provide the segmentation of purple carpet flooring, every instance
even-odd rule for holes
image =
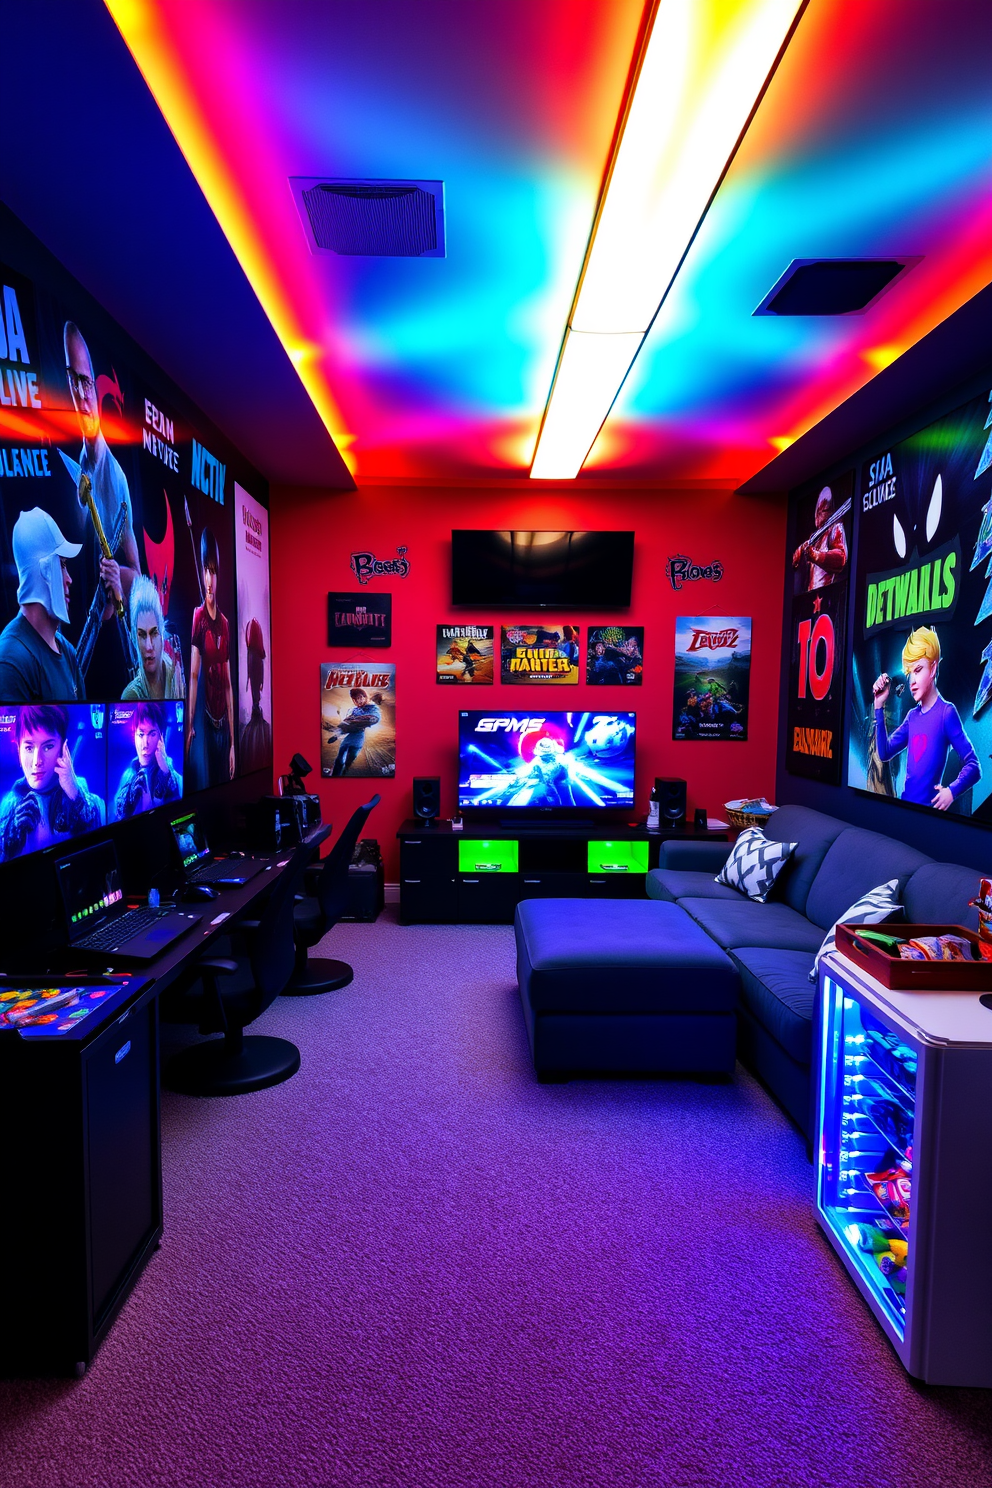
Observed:
[[[969,1488],[992,1483],[992,1393],[922,1388],[908,1379],[814,1223],[811,1171],[800,1138],[759,1086],[741,1070],[732,1086],[665,1081],[534,1083],[514,982],[512,931],[502,927],[400,927],[386,917],[374,926],[337,926],[324,950],[352,961],[356,980],[339,994],[278,1002],[257,1025],[299,1044],[303,1070],[281,1088],[232,1100],[163,1099],[166,1236],[84,1380],[0,1383],[0,1480],[6,1488],[462,1488],[697,1488]],[[984,1240],[976,1239],[969,1260],[985,1264]],[[6,1258],[17,1259],[16,1234],[6,1233]]]

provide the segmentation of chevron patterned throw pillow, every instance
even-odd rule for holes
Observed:
[[[761,828],[753,827],[741,832],[728,859],[715,882],[734,888],[755,902],[765,902],[775,880],[797,848],[798,843],[779,842],[766,837]]]
[[[809,976],[810,981],[816,982],[821,959],[836,948],[835,936],[838,923],[879,924],[893,917],[903,910],[897,898],[899,879],[892,879],[861,896],[829,929],[818,951]]]

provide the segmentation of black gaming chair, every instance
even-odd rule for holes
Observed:
[[[223,1037],[189,1047],[169,1060],[163,1072],[163,1082],[171,1089],[189,1094],[207,1096],[239,1094],[266,1088],[290,1078],[299,1069],[300,1055],[294,1044],[279,1038],[243,1034],[244,1026],[253,1021],[281,994],[293,973],[295,962],[293,918],[296,896],[314,849],[331,832],[328,826],[295,849],[287,865],[275,883],[258,920],[238,921],[230,935],[235,956],[206,955],[192,966],[188,978],[164,993],[161,1008],[164,1022],[197,1023],[202,1034],[223,1033]],[[237,954],[243,941],[244,954]]]
[[[354,972],[346,962],[329,958],[308,958],[308,951],[337,923],[348,902],[348,872],[355,846],[373,809],[379,802],[381,797],[377,794],[353,813],[330,852],[315,874],[315,894],[303,898],[295,906],[296,969],[283,995],[312,995],[340,989],[352,982]]]

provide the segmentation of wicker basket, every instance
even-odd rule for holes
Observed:
[[[724,804],[724,808],[729,826],[740,829],[754,827],[763,827],[777,808],[764,801],[750,800],[740,800]]]

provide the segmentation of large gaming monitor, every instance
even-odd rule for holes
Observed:
[[[568,819],[619,809],[629,811],[633,805],[636,713],[606,711],[569,712],[532,709],[528,711],[462,711],[459,715],[459,808],[472,814],[497,813],[510,818],[551,815]]]

